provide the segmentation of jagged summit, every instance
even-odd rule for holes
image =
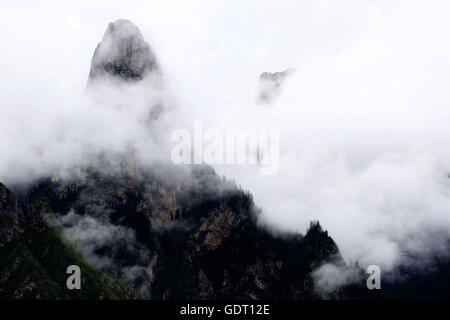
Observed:
[[[96,79],[110,77],[126,80],[141,80],[150,73],[159,70],[158,64],[154,55],[148,44],[144,39],[138,28],[132,22],[123,19],[119,19],[109,24],[102,40],[97,46],[92,59],[89,77],[89,83]]]

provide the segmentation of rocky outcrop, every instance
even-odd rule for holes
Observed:
[[[292,67],[284,71],[272,73],[268,72],[261,73],[259,80],[258,97],[257,99],[259,103],[266,104],[270,103],[276,99],[281,93],[282,85],[290,75],[291,75],[296,71]]]
[[[92,60],[88,84],[100,79],[111,79],[133,81],[141,80],[150,74],[159,72],[159,67],[154,54],[148,44],[143,38],[138,28],[132,22],[121,19],[114,22],[110,23],[101,42],[100,42],[95,50]]]
[[[87,86],[89,95],[96,103],[105,104],[112,108],[121,109],[130,107],[130,100],[139,95],[145,96],[144,100],[140,98],[138,103],[148,110],[146,122],[150,123],[157,120],[165,110],[169,109],[171,104],[166,91],[160,67],[156,58],[150,46],[144,39],[138,28],[130,21],[120,19],[109,24],[102,40],[97,46],[93,55]]]

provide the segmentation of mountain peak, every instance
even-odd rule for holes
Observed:
[[[109,24],[102,40],[95,50],[91,63],[91,67],[89,77],[89,82],[102,78],[112,77],[124,80],[141,80],[152,72],[159,70],[158,64],[152,51],[139,30],[131,21],[120,19]]]
[[[259,84],[259,90],[258,103],[270,103],[274,100],[280,95],[281,91],[281,87],[285,80],[291,75],[296,72],[294,68],[289,68],[284,71],[271,73],[272,72],[264,72],[260,75]]]

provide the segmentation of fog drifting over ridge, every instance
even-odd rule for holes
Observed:
[[[141,161],[152,161],[156,155],[169,156],[156,147],[141,124],[147,100],[152,98],[152,93],[136,87],[105,93],[108,102],[122,99],[127,108],[111,108],[108,103],[94,105],[84,94],[92,53],[109,23],[121,17],[133,21],[154,50],[160,64],[173,109],[159,123],[170,147],[170,128],[188,126],[194,121],[201,120],[206,128],[229,128],[278,129],[280,134],[280,173],[275,176],[260,176],[257,167],[217,166],[217,171],[235,180],[254,194],[256,204],[263,208],[263,219],[272,226],[304,232],[310,220],[319,220],[336,241],[347,261],[359,261],[362,265],[377,264],[387,271],[402,262],[408,253],[427,257],[435,251],[447,252],[440,244],[450,237],[450,129],[448,125],[450,105],[450,49],[448,13],[450,3],[443,1],[332,1],[230,2],[183,1],[164,4],[148,1],[131,1],[126,4],[105,1],[68,3],[49,1],[39,4],[19,3],[4,7],[0,15],[0,94],[1,98],[0,139],[0,181],[5,183],[62,167],[67,168],[86,160],[83,153],[87,145],[94,150],[122,152],[131,146],[138,150]],[[297,71],[286,83],[279,98],[267,107],[255,104],[257,82],[260,72],[281,71],[294,66]]]

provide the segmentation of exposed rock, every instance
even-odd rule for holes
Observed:
[[[152,72],[159,72],[159,67],[154,54],[147,43],[143,38],[138,28],[132,22],[121,19],[109,24],[102,40],[96,48],[92,59],[89,77],[89,83],[100,78],[111,78],[125,80],[141,80]]]
[[[203,221],[198,230],[194,235],[195,241],[198,244],[197,251],[206,250],[215,250],[221,245],[222,241],[229,237],[232,231],[239,223],[241,218],[247,219],[247,216],[239,217],[231,210],[224,205],[222,205],[217,209],[213,210],[209,216]]]
[[[290,75],[291,75],[296,71],[292,67],[282,72],[271,73],[269,72],[265,72],[260,75],[259,83],[258,96],[258,103],[270,103],[276,99],[280,95],[281,91],[282,85]]]
[[[154,282],[155,274],[153,270],[158,261],[158,256],[156,253],[152,259],[151,259],[149,264],[146,270],[147,275],[150,283]]]

